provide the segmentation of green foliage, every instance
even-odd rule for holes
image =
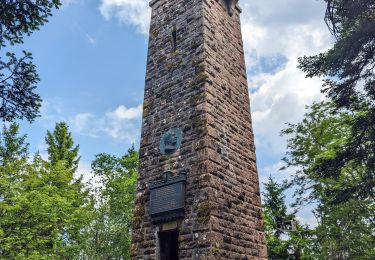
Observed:
[[[28,145],[26,142],[26,136],[19,136],[19,126],[16,124],[10,124],[10,127],[3,126],[2,132],[0,134],[0,164],[4,167],[9,164],[13,162],[27,158],[28,154]]]
[[[285,183],[281,185],[274,181],[274,179],[270,177],[268,182],[265,184],[264,201],[263,207],[264,213],[265,229],[269,259],[313,259],[311,255],[311,249],[312,243],[311,241],[312,233],[307,226],[300,225],[296,219],[295,213],[288,213],[286,204],[285,203],[285,197],[284,193],[287,188],[287,184]]]
[[[48,131],[45,139],[46,145],[47,143],[48,158],[51,165],[55,165],[62,161],[65,164],[66,168],[71,170],[73,173],[77,170],[80,157],[78,157],[79,145],[75,146],[73,140],[71,133],[69,131],[68,126],[65,122],[57,123],[53,132]]]
[[[319,225],[316,230],[317,239],[316,243],[319,247],[319,254],[320,259],[375,259],[375,252],[374,248],[375,240],[374,234],[375,230],[375,206],[373,201],[360,201],[351,199],[352,200],[336,205],[323,204],[319,205],[316,211],[320,220]]]
[[[0,259],[129,259],[132,222],[138,165],[138,153],[132,148],[123,157],[117,157],[106,154],[100,154],[92,164],[96,178],[101,184],[95,192],[84,185],[81,177],[75,178],[77,168],[79,160],[78,149],[75,145],[66,123],[57,123],[53,132],[48,131],[46,137],[48,160],[44,160],[37,154],[30,160],[25,136],[19,135],[19,128],[15,123],[3,128],[0,137]],[[95,208],[93,194],[98,202]]]
[[[41,99],[39,95],[34,92],[39,79],[35,66],[32,62],[32,57],[31,53],[23,52],[24,56],[20,59],[17,59],[14,53],[7,53],[7,59],[5,62],[0,56],[0,99],[2,100],[0,108],[0,117],[5,121],[12,121],[16,119],[20,119],[25,118],[31,122],[38,114],[39,109],[41,106]]]
[[[327,2],[326,21],[337,40],[333,48],[324,53],[310,57],[304,57],[300,59],[300,68],[307,73],[308,77],[320,76],[325,77],[325,90],[329,96],[335,101],[337,106],[349,108],[355,106],[357,100],[364,98],[360,93],[365,93],[372,101],[375,97],[375,90],[374,86],[375,82],[374,74],[375,58],[375,44],[374,40],[375,34],[375,0],[324,0]],[[363,86],[362,90],[357,87]]]
[[[13,124],[8,127],[4,126],[0,134],[0,211],[0,259],[3,259],[14,240],[11,236],[14,229],[12,224],[14,216],[12,212],[18,208],[17,201],[21,188],[20,183],[22,179],[22,175],[27,162],[28,151],[25,142],[25,136],[19,136],[19,126]]]
[[[39,81],[39,77],[35,66],[32,62],[32,54],[24,50],[22,58],[17,58],[15,54],[10,52],[6,53],[5,57],[0,57],[0,120],[12,122],[11,121],[24,118],[31,122],[37,117],[41,106],[41,99],[39,95],[35,93],[36,85]],[[6,47],[7,43],[12,45],[23,43],[24,36],[32,35],[33,31],[37,30],[48,21],[48,17],[52,15],[53,8],[58,8],[61,4],[59,0],[2,0],[0,3],[0,49]]]
[[[0,179],[2,195],[0,202],[0,259],[77,259],[86,244],[88,233],[87,228],[92,218],[93,205],[88,189],[84,187],[80,178],[74,178],[74,173],[64,159],[54,162],[44,160],[37,154],[30,163],[27,154],[27,146],[24,136],[18,136],[18,126],[12,125],[8,128],[4,128],[2,135],[3,140],[0,151],[9,158],[13,158],[0,166]],[[65,150],[66,146],[60,146],[54,153],[62,154],[60,150]],[[66,157],[75,162],[78,158]],[[70,136],[70,132],[65,135]],[[55,141],[56,136],[52,136]]]
[[[341,165],[337,174],[332,175],[330,169],[322,170],[326,165],[326,161],[332,158],[336,158],[347,145],[352,142],[352,137],[356,130],[353,124],[369,110],[364,106],[359,110],[341,112],[336,110],[335,104],[327,102],[313,104],[310,112],[306,113],[303,121],[297,124],[289,124],[287,129],[282,133],[289,136],[288,147],[289,151],[285,160],[288,166],[293,166],[298,168],[292,183],[297,189],[297,204],[316,202],[317,206],[315,213],[319,220],[319,225],[316,230],[316,243],[320,253],[320,259],[371,259],[375,258],[373,247],[375,243],[375,229],[374,225],[375,215],[374,189],[370,189],[375,178],[368,176],[372,169],[368,169],[366,164],[359,164],[350,160],[346,161]]]
[[[334,45],[329,51],[310,57],[299,58],[300,68],[310,77],[323,77],[324,81],[323,90],[333,102],[332,106],[336,109],[330,109],[331,114],[354,114],[349,125],[351,130],[346,132],[344,143],[327,151],[330,155],[317,158],[319,162],[314,169],[317,175],[324,176],[328,178],[340,178],[345,171],[349,176],[352,171],[360,170],[361,174],[354,175],[361,180],[355,180],[355,184],[345,188],[343,193],[347,193],[350,198],[350,192],[359,197],[375,196],[375,154],[373,148],[375,144],[375,42],[375,0],[325,0],[327,4],[326,21],[331,31],[337,39]]]
[[[135,204],[134,204],[136,189],[136,184],[138,169],[138,152],[131,148],[124,156],[118,157],[106,154],[102,154],[98,155],[91,165],[97,179],[102,186],[98,188],[96,196],[98,200],[95,219],[91,227],[90,245],[86,253],[89,259],[130,259],[131,225]]]
[[[314,104],[301,123],[289,126],[283,133],[292,136],[288,142],[289,151],[286,160],[289,166],[296,166],[300,169],[296,174],[292,183],[298,187],[299,203],[315,201],[317,205],[316,214],[320,221],[316,233],[317,241],[320,251],[319,259],[374,259],[375,229],[374,230],[375,215],[374,211],[375,201],[375,87],[375,0],[324,0],[327,2],[326,21],[329,28],[336,39],[334,46],[326,52],[310,57],[299,58],[300,68],[310,77],[322,77],[324,81],[323,90],[332,102]]]
[[[332,103],[323,102],[312,104],[310,112],[306,114],[302,122],[297,124],[288,124],[288,128],[282,131],[283,135],[291,136],[287,145],[288,150],[287,155],[284,159],[288,166],[298,166],[299,168],[295,175],[294,183],[298,189],[300,195],[305,194],[307,190],[313,192],[307,197],[299,196],[299,203],[311,202],[319,196],[315,192],[320,191],[320,181],[323,176],[317,170],[322,162],[328,158],[332,158],[336,156],[339,150],[349,141],[350,137],[352,119],[352,115],[348,113],[334,114],[335,108]]]
[[[23,39],[24,35],[31,35],[33,31],[37,30],[48,21],[48,17],[52,15],[52,8],[58,8],[61,4],[61,0],[2,0],[0,3],[0,48],[5,45],[6,41],[12,44],[16,44],[23,43]]]

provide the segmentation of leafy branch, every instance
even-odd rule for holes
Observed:
[[[38,116],[38,112],[42,101],[39,95],[34,92],[36,85],[39,81],[39,77],[36,70],[36,66],[32,62],[32,54],[24,51],[24,56],[18,60],[14,53],[7,53],[5,57],[9,58],[5,61],[0,58],[0,118],[4,121],[12,121],[15,119],[20,119],[25,118],[31,122]]]

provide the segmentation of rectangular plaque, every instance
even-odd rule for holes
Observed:
[[[186,175],[173,176],[169,173],[166,173],[164,180],[156,182],[150,185],[150,214],[156,223],[157,222],[170,221],[179,218],[183,217],[184,209],[185,189]]]

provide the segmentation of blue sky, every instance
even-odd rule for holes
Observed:
[[[41,116],[32,125],[22,121],[22,132],[27,133],[31,144],[31,151],[45,153],[44,138],[47,129],[52,129],[56,121],[65,121],[69,123],[76,143],[80,144],[82,159],[79,172],[88,176],[90,162],[96,154],[104,152],[119,155],[123,154],[133,143],[138,147],[140,131],[147,46],[147,34],[150,11],[147,0],[65,0],[62,9],[55,11],[51,21],[25,40],[25,44],[15,49],[32,51],[41,79],[38,90],[44,101]],[[262,182],[272,173],[277,179],[290,178],[292,171],[276,173],[282,165],[280,161],[285,152],[285,140],[278,135],[286,122],[296,122],[301,119],[306,105],[322,98],[320,91],[321,83],[319,79],[305,79],[304,74],[297,69],[297,57],[317,53],[328,48],[332,41],[323,21],[324,11],[324,0],[241,0],[239,5],[243,8],[242,27],[246,57],[251,104],[256,141],[259,173]],[[304,220],[311,223],[311,215],[303,214]]]

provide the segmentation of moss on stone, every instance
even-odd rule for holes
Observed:
[[[164,155],[161,157],[161,161],[169,161],[171,159],[171,155]]]
[[[155,38],[157,36],[158,32],[156,28],[154,27],[155,28],[151,28],[150,31],[150,39]]]
[[[175,70],[180,67],[184,67],[186,64],[186,63],[181,56],[178,50],[174,51],[175,52],[170,53],[167,59],[168,64],[167,65],[167,69],[169,72],[173,72]]]
[[[134,216],[133,219],[133,228],[139,228],[140,226],[140,224],[142,220],[141,221],[141,216]]]
[[[194,66],[195,68],[196,75],[197,74],[204,72],[205,68],[203,64],[201,63],[199,64],[198,64]]]
[[[211,179],[210,175],[208,174],[204,174],[202,177],[202,181],[206,183],[210,181]]]
[[[170,58],[174,58],[178,56],[179,55],[179,51],[177,50],[176,50],[170,54]]]
[[[207,120],[204,118],[199,117],[195,117],[193,120],[193,125],[192,123],[193,128],[195,128],[196,129],[206,125],[207,124]]]
[[[190,82],[190,86],[192,87],[196,87],[206,82],[209,77],[205,72],[202,72],[198,73],[194,79]]]
[[[197,210],[197,221],[202,224],[206,224],[209,222],[211,211],[211,206],[209,202],[207,201],[206,201],[199,204]]]
[[[145,210],[143,206],[139,206],[138,208],[137,206],[134,212],[135,215],[138,216],[143,216],[145,214]]]
[[[142,244],[142,248],[149,248],[153,246],[153,242],[151,241],[144,241],[140,244]]]
[[[180,243],[186,241],[187,241],[187,237],[182,235],[181,234],[178,238],[178,240]]]
[[[207,124],[207,120],[206,118],[196,117],[193,119],[192,126],[192,127],[196,133],[200,135],[206,132]]]
[[[219,254],[219,250],[221,250],[217,247],[215,246],[211,248],[211,252],[215,255],[218,255]]]
[[[147,116],[148,115],[150,110],[151,110],[152,102],[150,98],[145,98],[143,105],[143,112],[144,116]]]
[[[202,149],[204,146],[204,141],[202,140],[200,140],[196,142],[193,144],[193,149],[197,151],[198,150]]]
[[[206,95],[204,94],[206,93],[198,93],[200,94],[193,95],[191,98],[191,99],[192,104],[196,104],[195,105],[200,103],[205,100]]]
[[[141,146],[146,146],[148,143],[149,139],[146,135],[143,139],[142,137],[141,143]]]

